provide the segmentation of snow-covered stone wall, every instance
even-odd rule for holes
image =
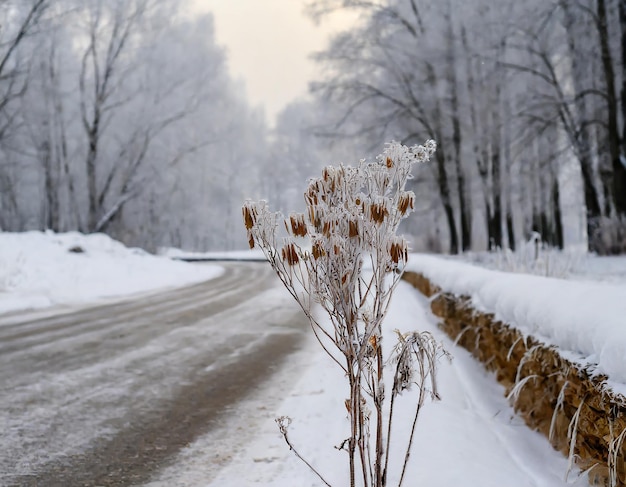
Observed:
[[[535,305],[523,301],[534,298],[524,291],[516,293],[518,304],[498,298],[498,282],[490,282],[491,276],[495,281],[506,279],[506,275],[428,257],[420,272],[413,270],[405,272],[404,278],[430,299],[433,313],[443,319],[440,327],[459,345],[467,349],[490,370],[503,385],[515,408],[529,426],[543,433],[555,448],[574,459],[578,467],[586,471],[592,485],[626,485],[625,449],[619,441],[621,433],[626,430],[626,400],[623,395],[613,390],[605,374],[599,373],[597,365],[581,358],[581,354],[563,351],[552,342],[546,341],[546,333],[533,334],[525,317],[536,313],[520,313],[521,327],[517,324],[515,316],[505,311],[530,309]],[[511,276],[510,285],[519,287],[516,277],[526,278],[531,276]],[[420,266],[414,263],[411,270]],[[509,318],[505,323],[503,315]]]

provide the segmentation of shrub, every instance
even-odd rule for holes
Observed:
[[[427,162],[435,149],[435,142],[429,140],[424,146],[407,147],[392,141],[373,162],[362,161],[355,167],[341,165],[325,167],[320,178],[311,180],[305,193],[306,213],[284,216],[270,211],[266,202],[245,201],[243,211],[250,247],[259,246],[285,286],[303,309],[322,348],[345,374],[349,387],[349,397],[345,402],[350,428],[350,436],[339,448],[348,452],[350,487],[355,486],[359,475],[362,486],[386,486],[394,413],[394,404],[399,395],[415,386],[417,391],[415,414],[410,418],[409,437],[402,459],[398,486],[403,481],[413,439],[417,417],[428,392],[437,397],[435,378],[437,358],[444,352],[429,333],[397,334],[398,341],[387,356],[383,351],[382,323],[408,257],[408,246],[405,239],[396,235],[399,223],[414,209],[415,195],[405,189],[413,164]],[[289,446],[293,449],[288,437],[288,418],[278,418],[279,427]],[[330,317],[328,322],[317,319],[311,310],[315,303]],[[277,233],[284,224],[284,238]],[[390,369],[390,376],[385,380],[386,369]],[[312,469],[328,485],[322,475]],[[385,391],[385,382],[392,393]],[[370,436],[370,424],[375,425]]]

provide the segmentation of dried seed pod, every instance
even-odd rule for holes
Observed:
[[[409,209],[414,209],[414,202],[415,196],[413,192],[403,192],[399,195],[398,202],[398,209],[401,214],[405,215]]]
[[[404,239],[395,237],[389,243],[388,251],[391,259],[396,265],[401,261],[407,262],[408,258],[408,248],[407,243]]]
[[[251,230],[253,228],[256,218],[254,210],[247,202],[242,208],[244,223],[247,230]]]
[[[331,226],[331,221],[327,220],[326,219],[323,223],[322,228],[322,233],[325,237],[329,238],[331,234],[331,230],[332,224]]]
[[[369,208],[370,212],[370,219],[374,222],[378,224],[382,224],[387,216],[389,215],[389,211],[384,203],[372,203]]]
[[[307,225],[306,227],[305,219],[303,214],[291,214],[290,217],[290,223],[292,234],[295,236],[303,237],[307,235]]]
[[[297,265],[299,262],[299,258],[295,243],[289,242],[282,248],[281,253],[282,259],[287,262],[288,265],[291,266]]]
[[[351,238],[358,237],[359,235],[359,225],[357,220],[350,220],[348,223],[348,236]]]
[[[317,260],[322,257],[323,257],[327,254],[326,253],[320,241],[315,241],[312,245],[312,254],[315,260]]]

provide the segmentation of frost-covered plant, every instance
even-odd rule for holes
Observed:
[[[305,193],[306,213],[284,216],[270,211],[266,202],[245,201],[243,211],[250,247],[259,246],[283,283],[302,308],[309,319],[315,336],[325,351],[343,371],[349,384],[349,398],[344,401],[350,425],[350,436],[338,447],[348,452],[350,486],[386,486],[395,402],[400,394],[416,386],[418,395],[408,429],[410,434],[399,472],[399,486],[403,480],[414,434],[417,416],[428,392],[436,398],[435,365],[442,350],[429,333],[398,334],[398,342],[386,356],[383,352],[382,323],[408,257],[408,246],[405,239],[396,235],[399,224],[414,208],[415,194],[404,189],[414,163],[427,162],[437,146],[430,141],[409,148],[393,141],[373,162],[360,161],[355,167],[342,165],[325,167],[320,178],[311,180]],[[321,306],[331,320],[318,320],[311,309],[314,303]],[[293,449],[287,434],[288,419],[279,418],[279,427],[289,446]],[[287,235],[281,239],[278,233],[283,224]],[[386,369],[391,375],[385,380]],[[322,476],[313,470],[328,485]]]

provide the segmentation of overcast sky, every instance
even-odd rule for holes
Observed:
[[[244,79],[251,104],[265,106],[268,121],[272,122],[275,115],[290,101],[307,93],[307,82],[315,78],[316,65],[308,57],[310,53],[324,48],[331,33],[349,27],[352,18],[347,14],[335,14],[317,26],[303,14],[304,0],[191,0],[199,12],[214,12],[218,42],[228,49],[231,74],[235,77]]]

